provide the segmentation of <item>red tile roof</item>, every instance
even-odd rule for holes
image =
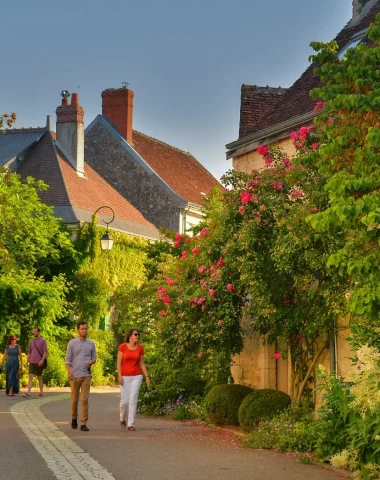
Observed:
[[[133,131],[133,148],[166,184],[176,193],[189,202],[197,204],[202,204],[204,199],[202,192],[207,195],[219,183],[191,154],[178,149],[156,139],[136,131]]]
[[[58,156],[59,162],[72,206],[93,211],[103,205],[107,205],[113,208],[116,217],[149,226],[153,226],[145,217],[114,189],[85,162],[85,177],[78,176],[76,172],[69,162],[59,152]]]
[[[270,113],[272,109],[279,101],[281,96],[284,95],[287,89],[281,88],[265,87],[261,87],[254,85],[247,85],[243,84],[241,88],[240,126],[239,129],[239,138],[242,138],[250,134],[255,126]]]
[[[270,114],[266,118],[264,117],[249,130],[245,131],[246,136],[279,124],[288,120],[313,111],[315,101],[310,98],[309,93],[312,89],[320,85],[319,77],[315,76],[313,72],[315,65],[312,64],[290,88],[286,92],[273,107]],[[365,29],[374,21],[377,14],[380,13],[380,2],[377,2],[366,16],[357,25],[351,26],[349,22],[335,38],[340,48],[344,47],[355,33]],[[245,117],[240,122],[246,123]],[[243,116],[247,114],[243,112]]]
[[[86,163],[85,168],[85,178],[78,176],[74,168],[54,146],[53,138],[55,134],[47,131],[37,144],[33,146],[18,171],[23,177],[30,176],[43,181],[49,185],[49,190],[40,193],[41,201],[52,206],[70,206],[94,212],[99,206],[108,205],[113,209],[117,218],[142,225],[154,228],[152,224],[136,209]]]

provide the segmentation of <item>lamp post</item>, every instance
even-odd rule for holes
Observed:
[[[108,225],[113,222],[115,216],[114,212],[112,208],[108,206],[101,206],[94,212],[94,216],[99,210],[106,208],[112,211],[112,216],[111,220],[107,222],[107,221],[103,220],[103,222],[107,225],[106,229],[106,233],[102,236],[100,241],[102,250],[109,251],[111,250],[113,245],[114,241],[111,235],[108,231]]]

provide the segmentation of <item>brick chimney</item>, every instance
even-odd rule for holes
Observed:
[[[129,144],[132,144],[132,132],[133,108],[134,92],[125,87],[117,89],[107,89],[102,92],[102,115],[109,120]]]
[[[84,110],[79,104],[78,93],[73,93],[71,97],[71,105],[68,98],[63,98],[61,106],[57,107],[56,112],[57,117],[56,130],[56,143],[58,147],[67,158],[76,170],[79,175],[84,176],[84,123],[83,119],[84,115]]]

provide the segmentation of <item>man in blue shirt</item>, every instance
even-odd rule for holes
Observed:
[[[88,418],[88,401],[92,376],[91,371],[91,367],[96,361],[96,351],[94,342],[87,338],[88,326],[85,322],[78,322],[77,327],[78,337],[69,341],[67,348],[65,364],[70,382],[71,392],[71,414],[72,420],[71,425],[74,430],[78,427],[77,416],[78,418],[78,402],[80,396],[81,406],[81,431],[90,431],[86,425]]]

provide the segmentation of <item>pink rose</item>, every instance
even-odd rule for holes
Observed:
[[[283,185],[281,184],[283,183],[274,183],[273,186],[274,189],[277,190],[281,190]]]
[[[318,211],[317,207],[313,207],[311,210],[312,213],[316,213]]]
[[[209,230],[207,228],[203,228],[200,232],[200,237],[202,237],[203,238],[208,236],[209,234]]]
[[[225,265],[225,263],[222,257],[221,256],[217,263],[217,266],[220,267],[224,267]]]
[[[244,214],[245,212],[245,207],[244,206],[240,206],[238,210],[240,212],[238,213]]]
[[[276,360],[281,358],[282,356],[282,354],[280,353],[274,353],[273,356],[273,358],[277,359]]]
[[[168,278],[167,277],[166,282],[168,285],[172,285],[174,284],[174,280],[172,278]]]
[[[294,143],[297,140],[299,135],[298,136],[298,132],[294,131],[292,131],[290,135],[290,137],[293,141]]]
[[[290,159],[288,158],[284,158],[283,161],[284,166],[289,166],[290,162]]]
[[[317,101],[314,107],[314,112],[317,112],[323,109],[324,108],[324,104],[323,101]]]
[[[167,304],[169,304],[173,301],[171,299],[168,295],[165,295],[162,299],[163,302]]]
[[[260,145],[257,150],[257,153],[262,156],[264,156],[268,154],[269,153],[269,149],[265,146],[264,145]]]
[[[157,290],[157,294],[163,296],[161,295],[165,295],[167,293],[167,289],[164,287],[161,288]]]
[[[192,253],[195,255],[199,254],[200,250],[198,247],[194,247],[192,250]]]
[[[180,233],[176,233],[175,238],[176,241],[180,241],[182,237]]]
[[[251,201],[252,197],[251,193],[248,191],[244,191],[240,192],[240,197],[241,201],[243,204],[247,204]]]
[[[167,310],[161,310],[159,313],[159,314],[162,318],[164,316],[169,312]]]
[[[311,146],[313,150],[316,150],[318,148],[319,144],[316,142],[311,145]]]
[[[227,290],[230,292],[234,291],[233,290],[233,285],[231,284],[227,284]]]
[[[174,240],[173,246],[177,248],[180,246],[180,241],[176,240],[175,242]]]
[[[203,265],[200,267],[199,267],[198,271],[199,273],[203,273],[206,269],[207,268]]]
[[[198,358],[202,358],[204,355],[201,351],[198,355]]]
[[[209,289],[209,295],[213,297],[215,294],[215,290],[213,289]]]
[[[266,157],[264,161],[264,163],[268,166],[272,164],[273,163],[273,159],[270,157]]]

